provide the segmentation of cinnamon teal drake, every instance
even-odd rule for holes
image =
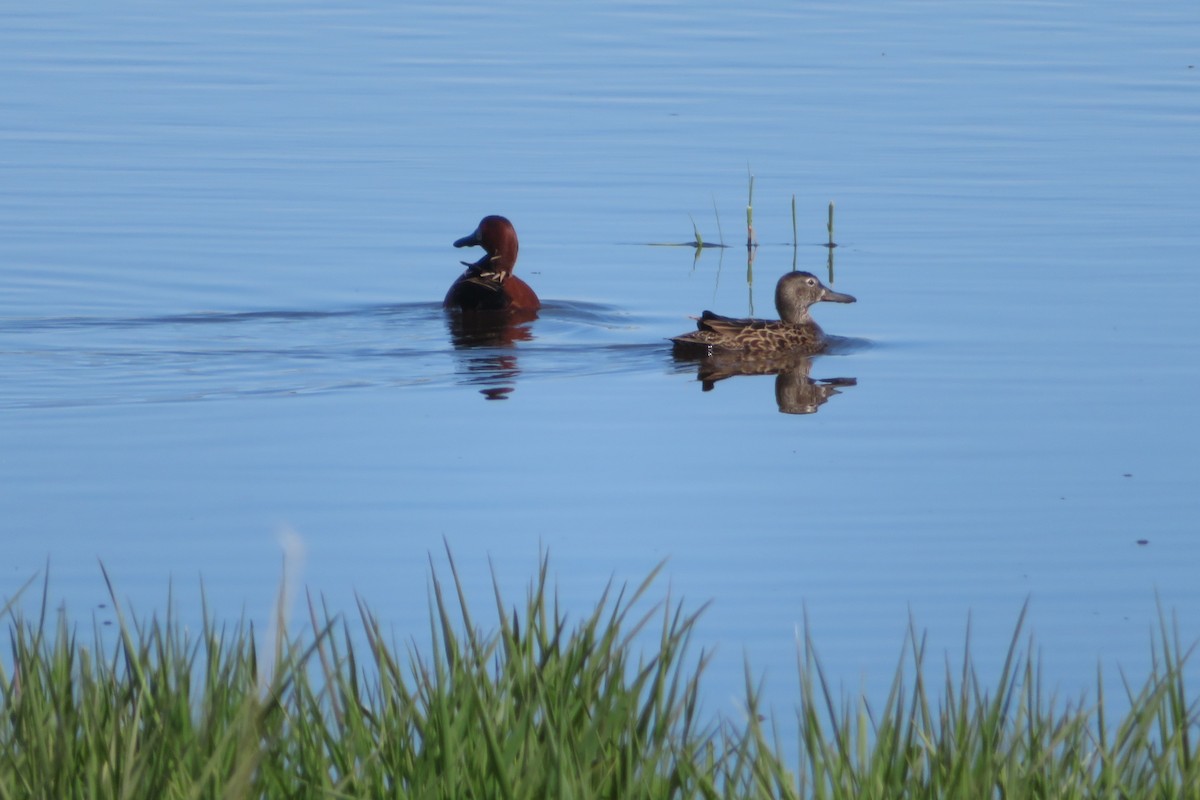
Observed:
[[[486,254],[475,263],[461,262],[467,268],[450,287],[443,304],[447,308],[457,308],[467,311],[509,311],[532,312],[540,308],[540,301],[531,287],[513,274],[518,252],[518,239],[514,228],[507,218],[495,214],[483,218],[473,233],[454,241],[454,247],[482,246]]]
[[[817,277],[808,272],[794,271],[784,275],[776,285],[775,303],[782,320],[738,319],[722,316],[706,310],[697,321],[697,330],[672,338],[677,352],[734,352],[750,356],[789,352],[818,353],[825,347],[825,334],[809,314],[809,306],[822,301],[848,303],[857,302],[852,295],[837,292],[823,285]]]

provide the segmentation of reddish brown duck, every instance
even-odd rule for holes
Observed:
[[[515,230],[509,220],[502,216],[492,215],[483,218],[474,232],[453,242],[455,247],[482,246],[486,254],[475,263],[461,262],[468,268],[456,280],[445,297],[444,306],[469,311],[483,310],[492,311],[532,312],[540,308],[540,301],[532,288],[513,274],[518,252],[518,240]]]

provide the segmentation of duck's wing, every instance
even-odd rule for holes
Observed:
[[[459,283],[464,284],[468,284],[474,287],[479,287],[489,292],[500,293],[503,288],[502,282],[493,274],[483,274],[471,271],[467,271],[459,278]]]
[[[753,330],[761,330],[779,325],[778,321],[774,321],[752,318],[732,318],[716,314],[706,310],[697,321],[697,330],[704,331],[710,331],[720,334],[729,334],[742,331]]]
[[[498,280],[468,269],[451,285],[443,304],[448,307],[456,307],[466,310],[484,310],[503,309],[506,305],[502,283]]]

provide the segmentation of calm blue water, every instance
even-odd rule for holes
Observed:
[[[1200,9],[1189,3],[727,5],[692,0],[579,8],[536,2],[470,6],[211,4],[188,11],[139,2],[8,11],[0,39],[0,517],[5,597],[49,564],[52,595],[85,620],[106,598],[98,560],[139,612],[162,611],[171,582],[184,614],[195,613],[202,577],[215,613],[267,619],[281,569],[280,531],[294,531],[303,543],[299,580],[339,609],[352,610],[356,592],[403,638],[424,636],[430,553],[441,568],[448,542],[482,614],[490,607],[489,558],[510,600],[519,601],[545,547],[565,604],[582,614],[611,577],[634,582],[668,558],[661,589],[695,607],[710,599],[697,644],[717,648],[708,704],[730,711],[747,654],[781,712],[794,702],[795,630],[806,610],[827,669],[849,691],[887,687],[910,615],[931,634],[931,652],[959,652],[969,616],[982,671],[995,672],[1024,600],[1049,679],[1071,697],[1092,685],[1097,662],[1144,676],[1157,602],[1177,611],[1185,641],[1200,638],[1200,430],[1196,425],[1200,138]],[[825,329],[848,340],[807,366],[812,379],[854,378],[810,415],[782,414],[773,376],[729,377],[707,392],[665,345],[702,310],[771,316],[774,280],[794,265],[827,277],[826,212],[836,202],[835,286],[860,302],[815,309]],[[548,303],[540,317],[504,346],[460,346],[438,304],[465,254],[449,246],[490,212],[511,217],[522,239],[518,270]],[[746,250],[648,247],[693,238],[743,245],[750,172],[758,247],[749,271]],[[796,198],[799,247],[792,249],[792,196]]]

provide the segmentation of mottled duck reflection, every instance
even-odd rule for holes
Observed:
[[[715,351],[707,354],[689,356],[676,352],[675,359],[682,363],[693,362],[697,364],[697,380],[701,382],[703,392],[711,391],[718,382],[736,376],[775,375],[775,398],[779,412],[789,414],[813,414],[843,387],[857,385],[857,378],[837,378],[815,379],[810,377],[813,359],[811,355],[796,352],[755,356]]]

